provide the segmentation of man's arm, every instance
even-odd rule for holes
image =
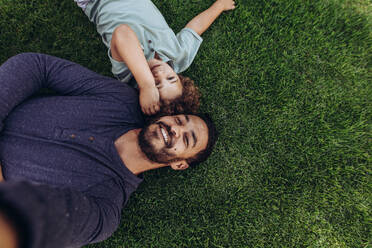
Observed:
[[[95,197],[67,188],[62,189],[40,184],[34,184],[27,182],[9,182],[0,183],[0,214],[4,225],[9,227],[8,232],[14,234],[13,238],[9,240],[12,244],[15,239],[20,243],[26,243],[29,248],[47,248],[80,247],[87,244],[101,241],[109,237],[116,229],[120,222],[121,208],[123,201],[122,192],[116,190],[117,186],[109,183],[98,186]],[[101,192],[105,192],[107,186],[118,195],[117,199],[109,199]]]
[[[0,183],[5,180],[4,179],[3,177],[1,163],[0,166]],[[1,246],[0,245],[0,247],[1,247]]]
[[[137,36],[135,32],[126,24],[122,24],[116,28],[113,34],[110,45],[111,55],[116,61],[122,61],[126,64],[136,80],[140,91],[140,102],[143,112],[149,115],[154,114],[160,109],[159,100],[159,93],[155,86],[155,80],[151,72]]]
[[[7,216],[0,211],[0,238],[1,236],[0,243],[0,247],[3,248],[18,248],[19,239],[15,228]]]
[[[0,131],[2,128],[2,122],[6,117],[16,106],[24,101],[33,94],[37,92],[42,88],[49,88],[61,95],[86,95],[111,94],[118,91],[118,84],[116,80],[111,78],[100,75],[78,64],[62,59],[44,54],[28,53],[24,53],[12,57],[0,66]]]
[[[186,27],[191,29],[195,31],[198,35],[200,35],[205,32],[220,14],[224,11],[235,9],[235,2],[232,0],[218,0],[212,4],[208,9],[202,12],[192,19],[186,26]]]

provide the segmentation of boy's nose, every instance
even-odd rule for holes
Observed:
[[[154,75],[153,75],[156,81],[163,81],[166,77],[165,78],[165,73],[161,71],[157,71],[159,72],[154,73]]]

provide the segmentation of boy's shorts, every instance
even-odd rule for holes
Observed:
[[[77,5],[83,9],[84,10],[85,10],[87,5],[90,1],[91,0],[74,0],[77,4]]]

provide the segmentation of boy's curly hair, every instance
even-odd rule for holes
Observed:
[[[182,94],[181,96],[177,98],[170,102],[164,103],[166,102],[161,102],[161,113],[168,115],[173,115],[185,113],[197,113],[200,105],[200,93],[197,87],[194,83],[195,82],[188,77],[185,77],[181,75],[178,75],[179,78],[183,87]]]

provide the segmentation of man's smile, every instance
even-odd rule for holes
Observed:
[[[164,124],[159,123],[159,127],[162,135],[163,137],[164,142],[167,147],[169,147],[171,143],[171,138],[168,131],[166,129],[168,128],[163,125]]]

